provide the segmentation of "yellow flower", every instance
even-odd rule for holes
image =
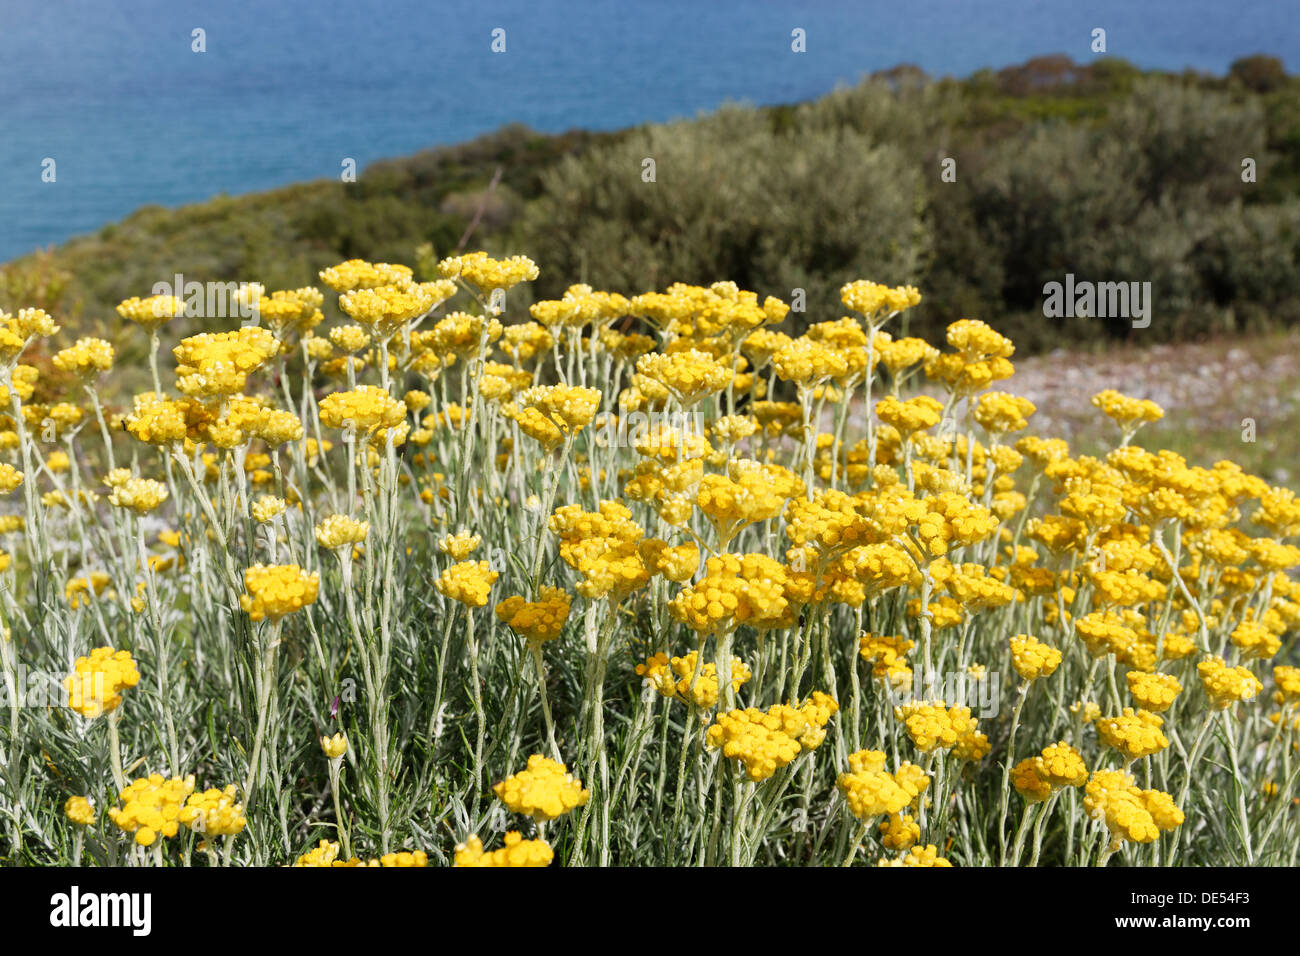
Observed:
[[[120,794],[121,806],[108,809],[108,816],[120,830],[135,834],[135,842],[143,846],[151,846],[159,837],[168,838],[175,837],[182,821],[183,803],[195,788],[194,777],[166,779],[157,773],[145,778],[139,778],[128,785]],[[233,815],[222,820],[230,819],[233,826]]]
[[[1052,675],[1062,661],[1061,651],[1038,641],[1035,637],[1023,634],[1012,637],[1010,641],[1014,668],[1023,680],[1031,681]]]
[[[973,412],[974,419],[988,431],[995,434],[1003,434],[1028,428],[1027,418],[1035,412],[1035,406],[1027,399],[1002,392],[988,392],[981,396]]]
[[[442,572],[436,583],[437,590],[445,596],[472,608],[481,608],[487,604],[490,589],[500,575],[485,561],[467,561],[453,565]]]
[[[99,373],[107,371],[113,366],[114,350],[110,343],[102,339],[90,337],[77,339],[74,345],[59,352],[52,359],[53,366],[87,381]]]
[[[1095,721],[1099,735],[1106,745],[1118,750],[1128,761],[1154,754],[1169,746],[1169,741],[1161,730],[1163,719],[1150,711],[1125,708],[1120,716],[1101,718]]]
[[[1162,831],[1174,829],[1184,821],[1184,815],[1167,793],[1151,790],[1138,790],[1132,776],[1123,771],[1098,771],[1093,773],[1085,788],[1084,806],[1089,815],[1102,820],[1115,839],[1143,843],[1154,842]]]
[[[463,530],[453,535],[447,535],[438,541],[438,550],[456,561],[463,561],[481,545],[482,536]]]
[[[1252,700],[1264,689],[1262,683],[1245,667],[1228,667],[1221,657],[1211,656],[1198,663],[1197,668],[1205,692],[1212,708],[1222,710],[1234,703]]]
[[[1164,414],[1163,409],[1153,401],[1128,397],[1114,390],[1107,389],[1094,395],[1091,403],[1128,432],[1134,430],[1142,424],[1160,420]]]
[[[510,831],[505,835],[503,848],[486,853],[478,836],[473,835],[456,847],[454,862],[455,867],[548,867],[553,859],[553,851],[544,840],[524,840],[518,831]]]
[[[861,313],[874,325],[882,319],[915,306],[921,301],[921,295],[914,287],[908,286],[890,287],[866,280],[857,280],[846,284],[841,289],[841,300],[846,307]]]
[[[937,749],[952,749],[963,737],[976,731],[977,723],[966,707],[949,707],[941,700],[933,703],[912,702],[895,707],[895,717],[904,723],[904,729],[920,751],[929,752]]]
[[[222,790],[212,789],[189,795],[184,807],[180,809],[177,820],[191,830],[207,837],[232,836],[242,832],[247,822],[243,812],[243,805],[236,800],[236,786],[230,785]]]
[[[923,848],[918,846],[913,846],[908,853],[892,859],[881,859],[878,864],[879,867],[951,867],[952,863],[945,858],[938,855],[937,847],[933,845],[928,845]]]
[[[136,686],[141,677],[129,651],[101,647],[93,650],[89,656],[78,658],[74,666],[74,672],[64,680],[64,685],[69,694],[69,707],[86,717],[94,718],[114,710],[122,703],[122,690]]]
[[[338,856],[340,849],[339,843],[321,839],[317,847],[300,856],[292,866],[297,867],[339,867],[348,866],[350,862],[338,861]]]
[[[110,503],[116,507],[127,508],[139,514],[144,514],[154,510],[168,497],[167,487],[161,482],[151,479],[136,478],[132,477],[114,486],[109,498]]]
[[[635,668],[636,673],[650,682],[661,695],[690,702],[696,707],[707,710],[716,706],[719,699],[719,681],[714,661],[698,665],[698,652],[692,651],[685,656],[668,658],[666,654],[656,654]],[[730,667],[733,693],[752,678],[752,671],[740,657],[732,657]]]
[[[524,433],[540,443],[548,450],[558,447],[567,437],[571,437],[591,423],[600,404],[601,394],[597,389],[563,385],[540,385],[524,389],[515,398],[515,411],[511,415]]]
[[[253,504],[251,510],[252,515],[258,523],[266,524],[285,512],[288,503],[283,499],[269,495],[262,495]]]
[[[753,708],[718,714],[707,733],[706,744],[710,749],[722,749],[722,756],[742,762],[751,781],[760,782],[769,778],[780,768],[791,762],[803,751],[816,749],[825,737],[825,725],[838,709],[838,704],[828,695],[818,691],[804,704],[775,705],[764,711]]]
[[[73,823],[80,826],[90,826],[95,822],[96,814],[88,798],[81,796],[72,796],[66,802],[64,808],[65,815]]]
[[[320,401],[321,422],[327,427],[346,430],[350,427],[359,433],[368,434],[384,429],[392,429],[403,424],[406,418],[406,407],[404,403],[394,398],[385,390],[376,386],[362,385],[350,391],[332,393]]]
[[[327,758],[332,760],[340,758],[345,754],[348,748],[348,741],[346,735],[340,732],[330,736],[321,736],[320,743],[323,751]]]
[[[531,644],[541,644],[559,637],[570,614],[571,599],[567,592],[560,588],[545,586],[540,590],[538,601],[530,602],[518,596],[508,598],[497,605],[495,611],[498,618]]]
[[[1244,621],[1233,630],[1231,637],[1232,644],[1242,650],[1243,659],[1269,659],[1281,650],[1282,642],[1280,637],[1258,622],[1252,621]]]
[[[1171,674],[1148,673],[1132,670],[1127,673],[1126,678],[1130,693],[1139,707],[1154,713],[1163,713],[1169,708],[1182,689],[1182,684]]]
[[[644,379],[644,386],[658,386],[665,395],[671,394],[683,407],[688,407],[725,388],[733,377],[731,365],[720,361],[710,354],[695,348],[669,353],[654,353],[641,356],[636,362],[637,376],[633,379],[639,383]]]
[[[247,376],[278,353],[280,344],[269,330],[254,326],[247,326],[231,332],[204,333],[186,338],[173,350],[177,363],[177,387],[183,394],[200,398],[230,396],[243,392],[247,384]]]
[[[493,790],[497,797],[513,812],[528,816],[539,822],[555,819],[587,803],[591,795],[562,763],[535,754],[529,757],[526,769],[494,785]]]
[[[453,294],[455,290],[451,284],[439,282],[386,286],[350,291],[341,295],[339,299],[340,309],[363,326],[367,326],[381,336],[390,336],[405,324],[431,311]]]
[[[887,849],[898,851],[906,851],[912,848],[920,839],[920,826],[912,816],[904,813],[896,813],[891,815],[879,825],[882,845]]]
[[[409,267],[385,263],[372,263],[359,259],[351,259],[332,267],[320,271],[319,278],[332,290],[340,293],[358,289],[366,289],[392,285],[402,285],[411,282],[413,272]]]
[[[13,491],[20,487],[25,477],[23,472],[6,463],[0,463],[0,492],[8,493]]]
[[[526,256],[514,256],[501,260],[493,259],[483,252],[473,252],[463,255],[444,259],[438,263],[439,274],[448,279],[460,278],[484,291],[508,290],[520,282],[535,280],[539,274],[538,266]]]
[[[335,514],[326,517],[316,525],[314,532],[317,543],[328,550],[347,550],[350,554],[350,549],[364,541],[369,531],[369,523],[339,514]]]
[[[240,596],[241,607],[255,623],[266,619],[276,622],[288,615],[316,601],[319,585],[319,572],[306,573],[297,565],[279,565],[271,566],[259,564],[244,570],[245,587],[248,593]]]
[[[888,814],[892,819],[880,825],[883,833],[888,826],[892,830],[891,821],[897,818],[904,833],[895,835],[898,849],[906,849],[912,844],[900,845],[912,827],[901,822],[912,818],[899,816],[902,810],[918,802],[920,795],[929,787],[929,779],[922,769],[910,763],[902,763],[895,774],[885,773],[886,755],[881,751],[863,750],[849,756],[850,771],[837,777],[837,786],[847,801],[850,810],[858,819],[867,820],[873,817]],[[919,827],[911,841],[919,838]]]
[[[132,297],[122,302],[115,308],[120,316],[133,322],[150,332],[154,332],[162,325],[175,318],[184,316],[186,311],[185,300],[169,295],[157,295],[142,300],[137,297]]]

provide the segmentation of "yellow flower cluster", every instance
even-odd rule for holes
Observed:
[[[578,594],[589,599],[609,597],[616,602],[648,582],[650,573],[640,555],[639,544],[644,535],[641,527],[631,520],[631,510],[618,501],[601,501],[598,512],[587,512],[577,505],[567,505],[555,510],[549,521],[550,530],[559,538],[561,559],[583,577],[576,587]]]
[[[456,561],[463,561],[479,547],[482,541],[482,536],[463,530],[454,534],[444,536],[438,542],[438,550]]]
[[[931,782],[924,770],[914,764],[903,762],[894,774],[885,771],[886,756],[882,751],[862,750],[848,756],[850,772],[839,774],[837,786],[847,801],[850,810],[858,819],[866,820],[882,815],[890,815],[891,819],[882,825],[882,833],[888,828],[895,845],[890,848],[906,849],[919,838],[919,827],[910,838],[911,842],[901,846],[913,828],[903,821],[911,818],[898,816],[902,810],[917,803]],[[897,820],[902,833],[894,832],[893,820]]]
[[[873,323],[879,319],[882,313],[889,315],[895,315],[920,303],[922,295],[914,287],[908,286],[889,287],[867,280],[858,280],[845,284],[841,289],[841,300],[847,308],[861,313]]]
[[[1164,414],[1163,409],[1153,401],[1128,397],[1114,390],[1108,389],[1093,395],[1092,404],[1117,423],[1127,432],[1142,424],[1160,420]]]
[[[571,606],[571,596],[563,589],[550,586],[542,586],[537,601],[530,602],[519,596],[513,596],[498,604],[495,611],[498,618],[531,644],[539,645],[559,637],[569,617]]]
[[[1243,659],[1268,659],[1280,652],[1282,644],[1281,638],[1267,627],[1257,621],[1244,621],[1232,631],[1230,638],[1233,645],[1241,650]]]
[[[76,340],[75,344],[56,353],[52,360],[55,367],[65,372],[87,380],[102,372],[108,371],[112,366],[114,358],[114,350],[111,344],[100,338],[84,337]]]
[[[90,826],[95,822],[96,816],[93,806],[87,798],[82,796],[72,796],[66,802],[64,808],[65,815],[73,823],[79,826]]]
[[[454,861],[455,867],[545,867],[550,865],[554,855],[550,846],[543,840],[524,840],[518,831],[510,831],[505,834],[503,847],[486,853],[478,836],[473,835],[456,847]]]
[[[8,463],[0,463],[0,492],[9,493],[20,487],[25,478],[24,473]]]
[[[838,709],[838,704],[827,694],[817,691],[803,704],[775,705],[764,711],[754,708],[730,711],[718,715],[707,731],[706,744],[710,749],[721,749],[724,758],[742,761],[751,781],[761,782],[769,778],[779,769],[792,762],[803,751],[816,749],[825,737],[825,726]]]
[[[1081,754],[1064,740],[1043,749],[1039,755],[1021,761],[1011,770],[1011,780],[1017,791],[1030,803],[1043,801],[1062,788],[1069,786],[1081,786],[1088,780],[1088,770]]]
[[[1028,427],[1028,417],[1034,413],[1036,407],[1027,399],[1003,392],[993,391],[981,396],[973,412],[974,420],[992,434],[999,435],[1022,430]]]
[[[895,858],[879,860],[878,867],[952,867],[951,862],[938,854],[938,848],[932,844],[924,847],[913,846],[908,853]]]
[[[643,678],[663,696],[688,702],[701,709],[709,710],[717,705],[719,698],[719,681],[715,662],[700,664],[698,652],[692,651],[683,657],[669,657],[663,653],[654,655],[635,668],[636,674]],[[752,671],[740,657],[732,657],[730,667],[732,691],[737,691],[752,678]]]
[[[124,300],[115,309],[121,317],[133,322],[150,332],[156,331],[160,326],[173,319],[185,315],[186,307],[184,300],[170,295],[158,295],[143,299],[134,297]]]
[[[1118,751],[1129,761],[1154,754],[1169,746],[1169,741],[1162,731],[1163,719],[1150,711],[1125,708],[1119,716],[1099,718],[1096,722],[1099,736],[1106,745]]]
[[[328,427],[346,430],[350,428],[359,433],[372,433],[382,430],[392,429],[404,423],[407,412],[405,404],[394,398],[384,389],[374,386],[362,385],[350,391],[332,393],[320,401],[321,422]]]
[[[134,834],[135,842],[142,846],[151,846],[159,837],[170,838],[177,836],[186,799],[196,787],[194,777],[166,779],[158,774],[134,780],[120,794],[121,807],[110,808],[107,815],[122,832]]]
[[[508,290],[521,282],[535,280],[539,274],[538,266],[526,256],[513,256],[503,260],[494,259],[481,251],[443,259],[438,264],[439,273],[446,279],[460,278],[484,291]]]
[[[326,516],[314,529],[315,539],[320,546],[328,550],[349,549],[363,542],[369,533],[370,523],[339,514]]]
[[[684,588],[669,603],[670,614],[700,634],[725,633],[742,624],[749,624],[760,629],[782,626],[790,620],[791,606],[786,596],[786,570],[782,564],[761,553],[740,555],[727,554],[707,559],[704,576],[690,586]]]
[[[157,509],[168,496],[167,486],[160,481],[135,477],[129,477],[123,481],[113,483],[109,501],[113,506],[129,509],[139,514],[144,514]]]
[[[1043,643],[1033,636],[1021,634],[1010,638],[1013,666],[1022,679],[1029,681],[1051,676],[1060,664],[1063,656],[1059,650]]]
[[[229,332],[204,333],[184,339],[172,350],[176,360],[176,385],[183,394],[197,398],[217,398],[242,393],[247,386],[247,376],[278,353],[280,344],[269,330],[254,325]]]
[[[1162,713],[1167,711],[1182,690],[1182,686],[1176,677],[1170,674],[1152,673],[1137,671],[1129,671],[1126,676],[1126,680],[1130,694],[1141,709],[1154,713]]]
[[[287,615],[315,602],[319,587],[319,571],[314,571],[309,574],[297,565],[271,565],[258,564],[244,570],[244,582],[247,593],[240,596],[241,607],[255,623],[267,619],[276,623]]]
[[[684,583],[694,576],[700,564],[700,548],[692,543],[675,546],[671,546],[662,539],[642,539],[638,546],[639,555],[648,570],[676,583]]]
[[[480,608],[486,606],[491,588],[500,575],[485,561],[467,561],[453,565],[442,572],[436,582],[437,590],[448,598],[459,602],[470,608]]]
[[[122,702],[122,691],[139,683],[140,676],[130,651],[102,647],[92,650],[89,656],[78,658],[74,665],[73,673],[63,680],[69,695],[69,707],[85,717],[94,718],[115,710]]]
[[[1168,794],[1155,790],[1140,790],[1135,786],[1133,776],[1123,771],[1097,771],[1092,774],[1085,787],[1084,807],[1087,813],[1095,819],[1102,820],[1116,841],[1125,840],[1137,843],[1150,843],[1157,839],[1161,832],[1174,829],[1185,821],[1184,814]]]
[[[801,337],[790,342],[778,350],[772,357],[772,368],[779,379],[793,382],[803,388],[822,384],[834,378],[843,378],[849,371],[848,362],[842,352],[825,343],[806,337]]]
[[[589,802],[590,794],[563,764],[540,755],[535,754],[529,757],[526,769],[494,785],[493,790],[497,797],[513,812],[528,816],[538,822],[556,819]]]
[[[236,835],[244,829],[247,822],[243,812],[243,805],[236,800],[236,786],[230,785],[221,790],[215,788],[197,793],[191,793],[176,819],[194,832],[210,837]]]
[[[1197,669],[1201,679],[1203,688],[1212,708],[1223,710],[1235,703],[1252,700],[1263,690],[1263,684],[1246,668],[1241,666],[1229,667],[1221,657],[1211,656],[1198,663]]]
[[[901,852],[910,849],[920,840],[920,827],[913,816],[903,813],[896,813],[887,817],[879,826],[882,845],[887,849]]]
[[[647,397],[666,398],[671,395],[683,408],[692,406],[727,387],[733,377],[732,368],[708,353],[693,348],[669,353],[654,353],[641,356],[636,363],[637,375],[633,380]]]
[[[409,267],[384,263],[372,263],[358,259],[352,259],[321,271],[318,276],[331,290],[342,293],[358,289],[368,289],[393,285],[405,285],[411,281],[413,273]]]
[[[603,326],[622,316],[626,316],[631,305],[628,299],[620,294],[596,291],[584,283],[568,287],[561,299],[537,302],[530,307],[531,316],[548,328],[565,328],[576,329],[588,324]]]
[[[405,324],[431,311],[453,294],[455,290],[451,283],[415,283],[353,290],[339,296],[339,308],[357,322],[383,336],[391,335]]]
[[[859,655],[866,661],[872,664],[872,678],[886,682],[896,689],[905,688],[911,684],[913,671],[906,661],[906,656],[916,645],[912,640],[899,636],[888,636],[865,634],[859,639]]]
[[[516,411],[513,416],[521,431],[549,450],[559,447],[565,440],[590,424],[594,418],[602,396],[598,390],[580,386],[540,385],[524,389],[515,398]]]
[[[267,524],[286,511],[288,504],[285,500],[271,495],[262,495],[252,504],[250,511],[255,521],[261,524]]]
[[[922,395],[903,401],[894,396],[889,396],[876,404],[876,414],[881,421],[897,430],[902,437],[907,438],[917,432],[932,428],[941,421],[943,405],[931,396]]]
[[[977,720],[971,716],[969,707],[947,707],[943,700],[931,703],[923,702],[911,702],[895,707],[895,718],[903,722],[905,730],[917,748],[923,752],[930,752],[936,749],[950,749],[977,733]]]

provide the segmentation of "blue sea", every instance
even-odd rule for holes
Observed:
[[[515,121],[549,132],[578,127],[605,129],[695,115],[730,101],[770,104],[814,97],[880,69],[912,62],[933,75],[960,76],[1054,52],[1087,61],[1094,27],[1106,29],[1108,52],[1144,67],[1222,73],[1238,57],[1263,51],[1280,57],[1291,72],[1300,67],[1300,32],[1294,0],[893,0],[889,2],[738,0],[593,0],[584,3],[543,0],[391,0],[369,3],[328,0],[0,0],[0,262],[98,228],[146,204],[176,205],[339,174],[344,157],[362,168],[373,160],[463,140]],[[806,31],[806,54],[792,53],[792,29]],[[493,31],[504,30],[505,53],[493,53]],[[41,181],[46,159],[54,160],[54,182]],[[202,29],[205,52],[193,52],[195,30]]]

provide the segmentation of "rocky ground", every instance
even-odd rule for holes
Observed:
[[[1003,385],[1007,391],[1028,397],[1038,408],[1030,423],[1035,433],[1065,436],[1076,451],[1093,451],[1113,445],[1115,431],[1091,404],[1091,396],[1110,387],[1132,396],[1152,399],[1165,409],[1165,418],[1140,432],[1137,442],[1148,447],[1168,447],[1186,456],[1193,464],[1210,464],[1221,458],[1232,458],[1271,481],[1286,484],[1300,471],[1300,334],[1299,330],[1285,334],[1093,353],[1074,353],[1064,350],[1016,361],[1016,375]],[[1254,420],[1255,440],[1249,442],[1246,419]]]

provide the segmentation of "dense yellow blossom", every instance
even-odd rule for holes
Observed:
[[[274,622],[315,602],[319,587],[319,572],[314,571],[309,574],[297,565],[267,565],[259,564],[245,570],[244,575],[246,594],[240,596],[241,607],[254,622],[268,619]]]
[[[115,710],[122,702],[122,691],[137,685],[141,677],[130,652],[101,646],[93,650],[88,657],[79,657],[75,663],[73,673],[64,680],[64,686],[69,695],[69,707],[86,717],[93,718]]]
[[[493,793],[513,812],[528,816],[539,822],[556,819],[587,803],[591,795],[563,764],[540,755],[535,754],[529,757],[526,769],[507,778],[493,786]]]
[[[481,840],[473,835],[456,847],[454,861],[455,867],[545,867],[550,865],[554,855],[550,846],[544,840],[524,840],[518,831],[509,831],[504,838],[504,847],[485,853]]]
[[[487,604],[489,592],[499,575],[486,561],[467,561],[453,565],[442,572],[436,582],[436,587],[440,593],[471,608],[481,608]]]
[[[186,800],[194,790],[195,782],[193,774],[186,778],[165,778],[158,773],[132,781],[120,795],[121,806],[108,808],[108,817],[123,832],[134,834],[135,842],[142,846],[151,846],[157,839],[175,837],[183,820],[182,816]],[[233,823],[232,809],[221,819]]]

